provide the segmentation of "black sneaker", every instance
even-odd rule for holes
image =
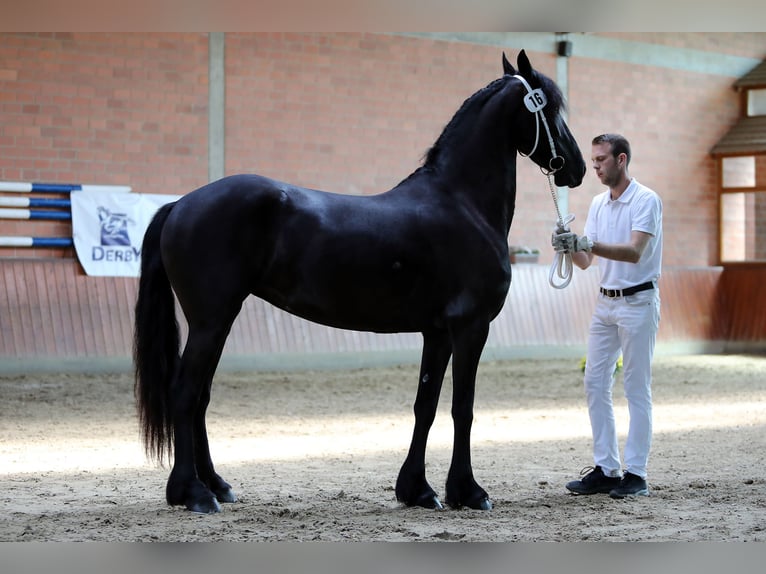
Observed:
[[[626,497],[637,496],[649,496],[649,490],[646,480],[637,475],[627,472],[626,471],[618,487],[612,489],[609,493],[610,497],[617,499],[622,499]]]
[[[566,488],[572,493],[586,495],[601,493],[610,493],[620,487],[621,483],[620,477],[607,477],[603,472],[600,466],[594,467],[585,467],[580,474],[583,478],[580,480],[571,481],[566,484]]]

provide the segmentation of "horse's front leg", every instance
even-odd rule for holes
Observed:
[[[446,503],[455,509],[465,506],[475,509],[488,510],[493,507],[485,490],[475,482],[472,470],[470,441],[473,418],[473,408],[475,392],[476,375],[481,354],[487,339],[489,328],[489,322],[478,320],[468,324],[453,328],[453,386],[452,413],[454,428],[454,437],[453,454],[446,485]]]
[[[428,434],[434,420],[444,376],[451,354],[451,343],[447,332],[423,333],[424,340],[421,366],[417,394],[414,406],[415,422],[412,439],[408,454],[402,466],[398,476],[395,489],[397,500],[409,506],[419,506],[427,508],[443,508],[436,493],[428,483],[425,476],[425,456]]]

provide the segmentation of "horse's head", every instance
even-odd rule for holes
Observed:
[[[502,58],[504,73],[513,77],[517,87],[512,88],[518,95],[518,124],[521,128],[516,139],[516,146],[520,154],[530,157],[544,172],[553,174],[556,185],[574,187],[580,185],[587,170],[582,153],[563,116],[565,105],[564,98],[558,86],[549,78],[533,69],[523,49],[517,57],[518,71],[511,65],[504,53]]]

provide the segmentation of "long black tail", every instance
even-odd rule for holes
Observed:
[[[172,456],[173,422],[169,407],[168,392],[179,363],[179,328],[176,316],[174,295],[160,254],[160,238],[162,229],[175,203],[169,203],[160,208],[148,227],[143,240],[141,256],[141,272],[135,312],[135,324],[133,348],[133,355],[135,370],[135,383],[134,390],[141,433],[147,455],[162,462],[166,456]]]

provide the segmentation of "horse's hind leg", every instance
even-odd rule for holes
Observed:
[[[395,492],[398,500],[409,506],[421,506],[427,508],[443,508],[438,496],[426,480],[425,471],[425,456],[428,434],[434,420],[444,376],[452,351],[451,343],[447,332],[424,333],[423,351],[417,395],[414,406],[415,424],[410,449],[398,475]]]
[[[205,414],[210,398],[211,383],[235,314],[231,320],[217,320],[215,326],[201,326],[191,323],[188,337],[177,376],[170,390],[168,399],[171,403],[174,425],[174,466],[168,481],[166,491],[167,502],[172,505],[184,505],[190,510],[202,513],[220,512],[218,501],[227,502],[236,500],[229,485],[215,473],[209,451],[205,422]]]
[[[205,420],[207,408],[209,404],[211,395],[212,375],[205,382],[194,419],[194,437],[195,463],[198,477],[214,494],[218,502],[229,503],[237,502],[237,498],[228,483],[215,471],[210,452]],[[220,355],[223,347],[221,346],[218,356],[215,360],[216,366],[220,359]]]

